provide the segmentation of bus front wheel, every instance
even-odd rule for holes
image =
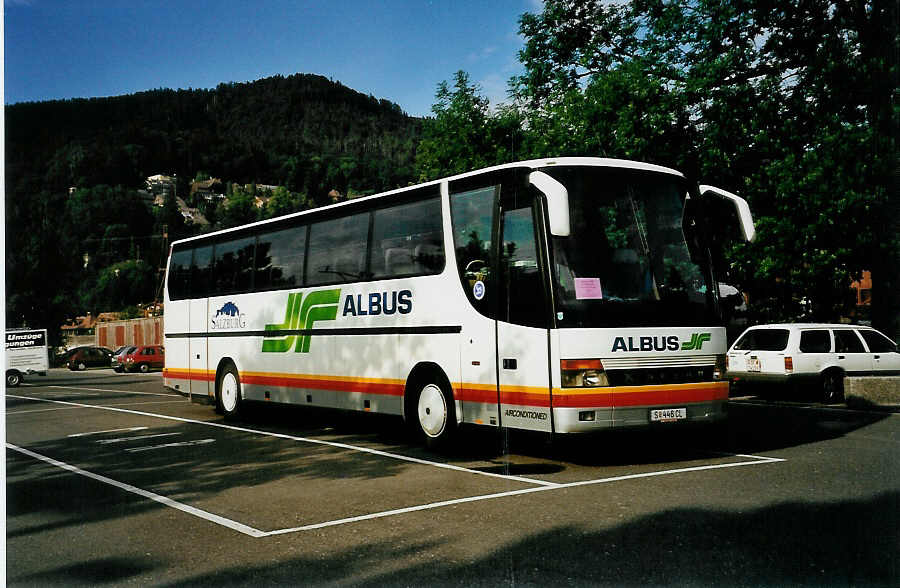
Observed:
[[[226,419],[235,419],[239,417],[242,402],[240,382],[238,372],[234,364],[229,363],[225,366],[220,374],[217,385],[217,395],[218,407]]]
[[[424,438],[426,445],[434,449],[442,449],[447,447],[456,430],[456,419],[452,395],[447,386],[431,381],[418,386],[416,399],[413,405],[418,425],[418,430]]]

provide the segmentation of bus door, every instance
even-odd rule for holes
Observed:
[[[497,321],[497,342],[500,414],[502,426],[552,432],[551,401],[551,382],[549,370],[549,311],[544,250],[539,230],[542,214],[539,201],[530,187],[515,184],[501,195],[500,226],[497,279],[500,293]]]
[[[503,174],[450,184],[450,201],[456,259],[463,288],[470,304],[478,313],[463,313],[461,340],[461,381],[457,387],[464,421],[545,431],[551,431],[548,318],[543,247],[540,243],[537,219],[542,219],[541,204],[535,197],[535,190],[510,174]]]
[[[210,245],[196,248],[194,252],[191,281],[193,294],[190,301],[189,318],[189,342],[188,346],[190,379],[190,396],[207,397],[214,388],[210,386],[210,377],[207,372],[207,336],[209,324],[208,299],[213,252],[213,247]]]
[[[460,381],[456,384],[457,414],[465,422],[496,426],[500,426],[499,395],[497,383],[496,304],[498,293],[495,283],[494,243],[497,231],[496,219],[501,181],[493,178],[479,178],[479,183],[459,182],[450,185],[450,205],[455,255],[462,287],[469,305],[477,312],[460,312],[459,319],[461,324],[460,345]]]

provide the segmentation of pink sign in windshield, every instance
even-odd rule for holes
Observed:
[[[602,299],[603,297],[601,283],[599,278],[575,278],[575,285],[576,299]]]

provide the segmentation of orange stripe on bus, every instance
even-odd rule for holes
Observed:
[[[381,382],[362,379],[355,379],[343,377],[339,378],[333,378],[321,376],[312,377],[303,376],[266,374],[241,374],[241,382],[245,384],[278,387],[326,390],[345,392],[355,392],[391,396],[402,396],[406,387],[402,384]]]
[[[554,388],[552,396],[552,407],[559,408],[615,407],[663,405],[704,402],[728,399],[728,382],[709,382],[689,384],[646,386],[588,388]],[[246,384],[277,387],[328,390],[339,392],[360,393],[389,396],[403,396],[405,389],[405,381],[397,379],[360,378],[356,377],[254,372],[240,373],[240,381]],[[551,397],[548,390],[540,387],[504,386],[499,392],[499,404],[538,407],[551,407]],[[496,404],[498,400],[497,385],[459,382],[453,386],[456,399],[465,402]],[[215,373],[169,368],[164,370],[165,378],[209,382],[215,380]]]
[[[565,408],[612,407],[666,405],[724,400],[728,398],[728,382],[720,383],[710,383],[686,384],[667,386],[646,386],[599,388],[577,390],[555,389],[553,397],[553,407]]]

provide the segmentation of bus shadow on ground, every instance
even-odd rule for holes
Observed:
[[[610,466],[673,463],[706,459],[717,454],[748,454],[778,450],[837,438],[890,417],[890,413],[878,412],[820,410],[773,404],[749,404],[730,402],[728,408],[728,419],[715,425],[655,426],[646,429],[614,430],[583,434],[555,435],[545,433],[462,425],[452,445],[442,449],[429,449],[406,425],[400,417],[365,413],[352,413],[304,407],[256,405],[246,412],[243,422],[267,430],[293,435],[329,439],[348,444],[360,444],[423,459],[463,464],[480,461],[491,462],[490,466],[471,466],[480,471],[510,475],[537,475],[561,471],[567,463],[585,466]],[[516,463],[515,456],[548,461],[553,463]]]

